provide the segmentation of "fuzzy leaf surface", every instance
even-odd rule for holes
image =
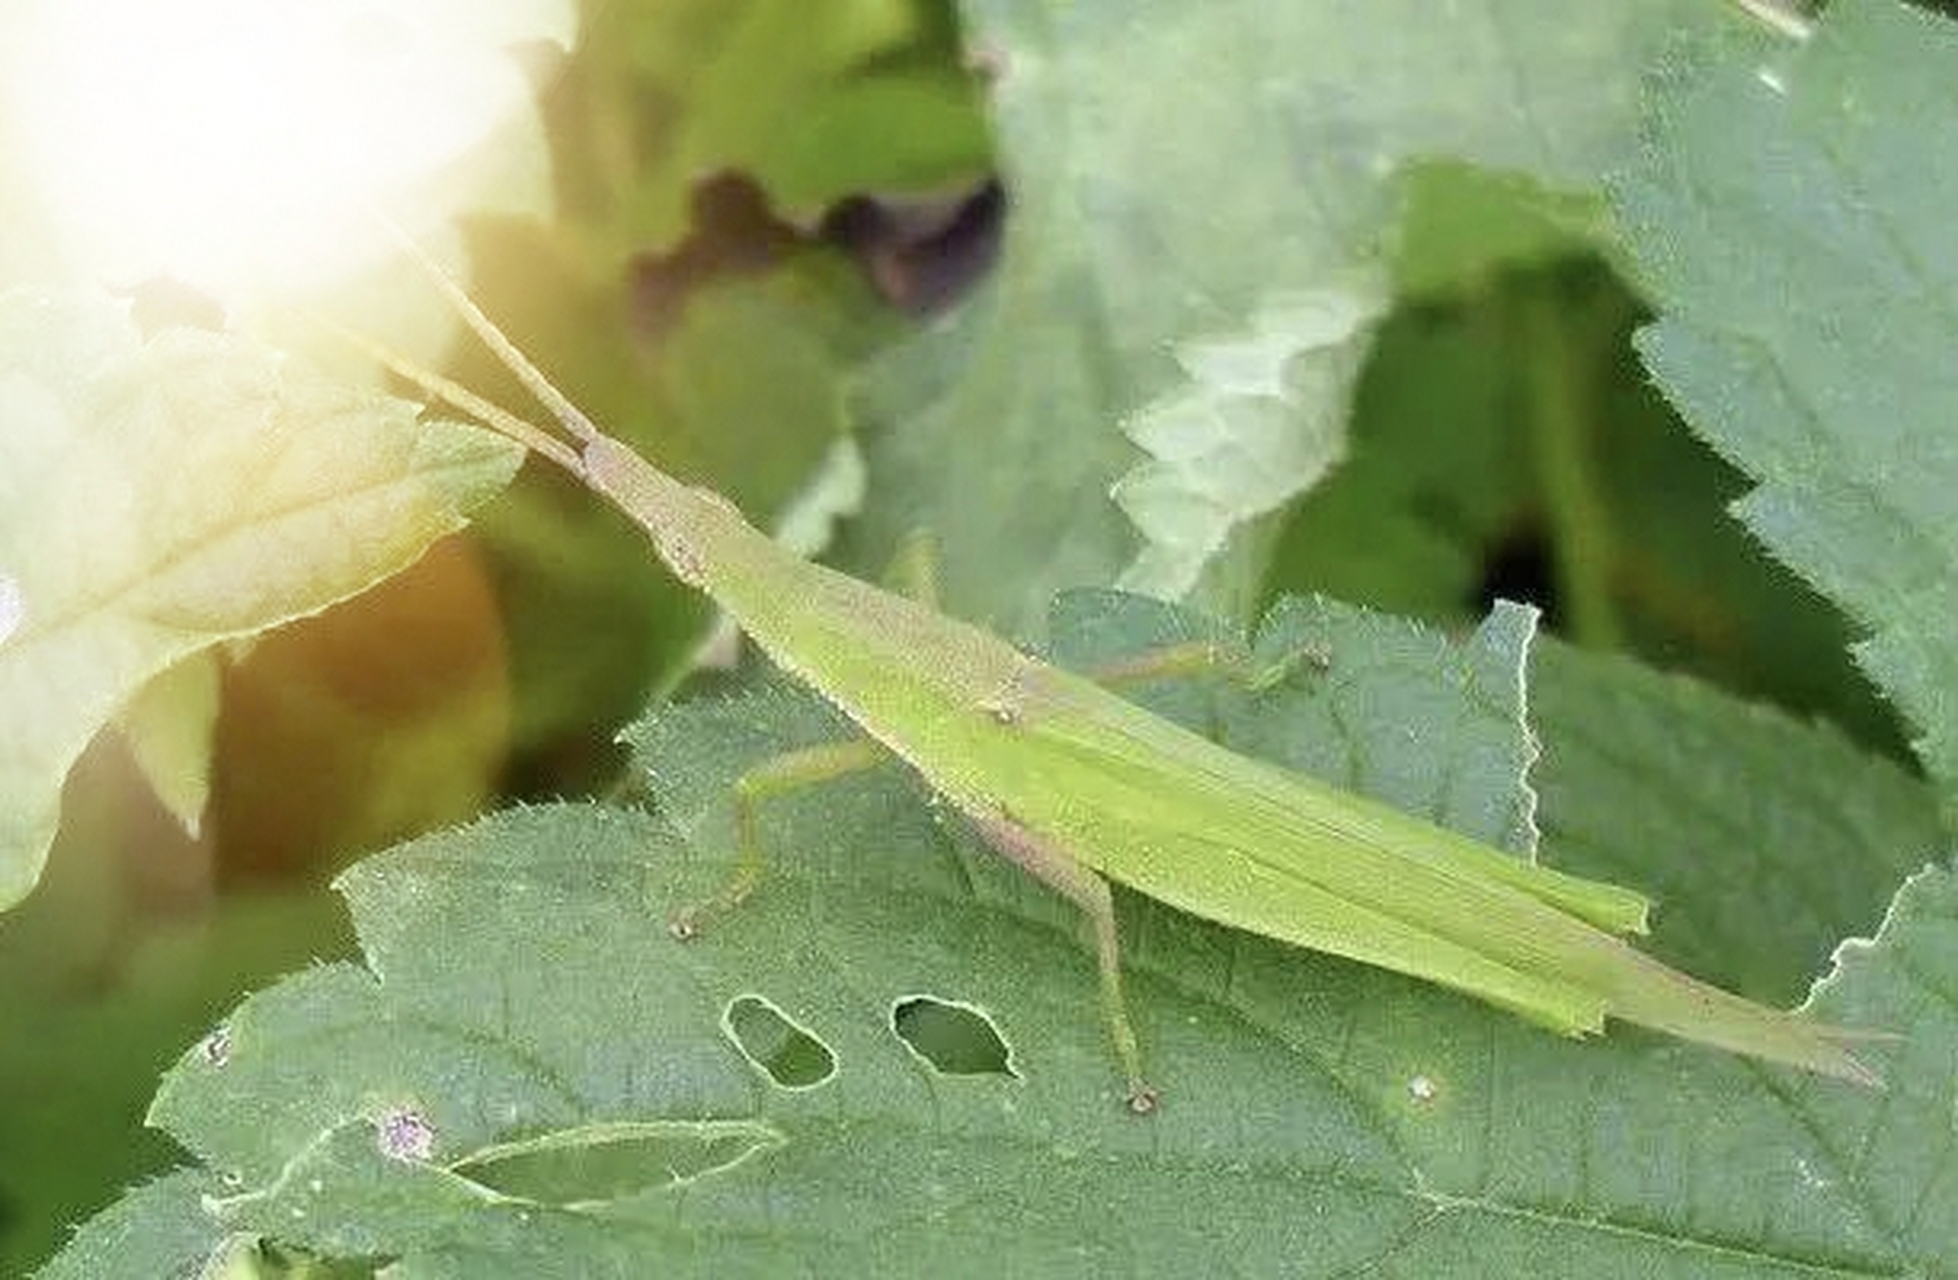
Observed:
[[[1217,611],[1246,618],[1273,510],[1317,481],[1343,451],[1345,416],[1374,322],[1386,307],[1405,171],[1439,158],[1506,172],[1527,184],[1595,201],[1602,175],[1631,143],[1640,63],[1665,33],[1722,21],[1718,8],[1695,3],[1573,7],[1534,0],[1477,0],[1439,13],[1422,3],[1267,6],[1242,0],[1194,7],[975,0],[964,6],[976,55],[994,70],[992,114],[1011,202],[1004,253],[991,286],[949,327],[896,352],[869,384],[867,413],[882,423],[871,473],[900,500],[876,514],[869,565],[914,526],[927,527],[946,544],[945,597],[955,612],[1030,633],[1055,589],[1116,581],[1163,595],[1196,590]],[[1449,277],[1445,256],[1429,250],[1418,271],[1429,284]],[[1486,246],[1463,245],[1456,271],[1486,270]]]
[[[1200,924],[1135,899],[1121,902],[1133,1006],[1167,1105],[1146,1122],[1123,1113],[1076,916],[977,844],[893,767],[769,806],[772,873],[753,899],[688,945],[666,934],[665,913],[714,890],[731,866],[716,816],[718,784],[768,750],[824,739],[838,728],[819,702],[782,689],[674,711],[636,735],[678,823],[584,805],[518,810],[378,856],[344,877],[367,963],[314,968],[246,1002],[170,1073],[152,1115],[231,1189],[209,1200],[211,1247],[249,1231],[328,1257],[390,1257],[399,1276],[637,1275],[650,1265],[685,1274],[778,1274],[787,1269],[979,1274],[1198,1269],[1213,1264],[1220,1223],[1243,1272],[1423,1276],[1540,1270],[1647,1276],[1860,1275],[1949,1268],[1958,1242],[1939,1204],[1949,1172],[1950,1059],[1958,1027],[1946,1000],[1958,887],[1946,872],[1923,872],[1898,899],[1877,943],[1857,948],[1815,1001],[1822,1015],[1904,1034],[1872,1051],[1890,1076],[1887,1093],[1860,1091],[1629,1032],[1577,1046],[1425,985]],[[1323,645],[1325,671],[1259,707],[1234,705],[1211,682],[1149,691],[1159,709],[1354,779],[1409,777],[1441,818],[1478,828],[1519,801],[1514,760],[1523,635],[1502,618],[1453,652],[1396,621],[1317,605],[1296,608],[1251,642]],[[925,993],[979,1013],[1007,1045],[1006,1071],[942,1076],[893,1033],[893,1007]],[[784,1087],[729,1034],[730,1008],[763,1000],[833,1054],[835,1071],[809,1086]],[[1092,624],[1075,649],[1105,655],[1210,624],[1101,596],[1065,610]],[[1418,648],[1447,660],[1418,673],[1404,656]],[[1418,754],[1437,764],[1426,773],[1384,766]],[[1433,781],[1456,773],[1479,780],[1453,793]]]
[[[1810,41],[1775,53],[1722,49],[1677,64],[1655,84],[1641,159],[1617,191],[1621,215],[1661,303],[1663,317],[1640,335],[1640,349],[1672,401],[1707,440],[1759,483],[1733,508],[1761,542],[1869,630],[1855,650],[1864,668],[1915,725],[1919,756],[1941,786],[1947,815],[1958,811],[1958,628],[1958,369],[1949,357],[1958,339],[1958,248],[1948,217],[1958,196],[1958,26],[1925,10],[1881,0],[1834,4]]]

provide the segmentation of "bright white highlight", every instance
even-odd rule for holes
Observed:
[[[18,581],[0,573],[0,645],[4,643],[21,625],[25,618],[25,601]]]
[[[427,182],[530,105],[528,91],[501,44],[523,36],[563,38],[562,0],[395,0],[39,0],[5,78],[38,186],[76,267],[117,284],[165,272],[221,294],[238,287],[321,281],[356,265],[347,255],[373,240],[357,230],[368,206]],[[512,6],[528,10],[529,24],[513,19]]]

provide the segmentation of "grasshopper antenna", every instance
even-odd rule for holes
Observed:
[[[412,236],[377,209],[373,215],[415,262],[477,336],[582,446],[605,439],[598,426],[540,371]]]
[[[312,319],[395,374],[449,406],[479,420],[486,427],[512,439],[582,479],[585,469],[580,453],[565,442],[458,383],[417,364],[370,337],[323,316],[314,315]]]

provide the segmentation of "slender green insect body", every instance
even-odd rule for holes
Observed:
[[[1312,779],[1242,757],[1139,708],[1088,680],[1043,664],[981,629],[784,551],[717,494],[679,482],[601,432],[547,381],[447,277],[429,268],[456,308],[579,442],[575,450],[455,384],[389,359],[403,376],[562,465],[640,524],[675,575],[706,593],[786,672],[809,685],[976,823],[996,848],[1084,907],[1095,923],[1105,1011],[1136,1111],[1153,1106],[1121,998],[1117,944],[1105,877],[1192,914],[1309,949],[1336,954],[1456,988],[1566,1035],[1594,1034],[1615,1017],[1718,1047],[1868,1084],[1875,1078],[1847,1049],[1855,1034],[1745,1000],[1666,967],[1614,935],[1644,932],[1647,900],[1632,891],[1534,866],[1446,829]]]

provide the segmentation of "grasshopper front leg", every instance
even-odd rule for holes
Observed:
[[[974,825],[990,846],[1083,909],[1094,927],[1103,1012],[1127,1089],[1127,1106],[1138,1115],[1156,1110],[1159,1095],[1142,1080],[1140,1047],[1128,1015],[1121,982],[1119,944],[1111,894],[1106,882],[1056,846],[1003,814],[973,817]],[[758,809],[768,799],[869,768],[888,760],[888,751],[866,737],[822,744],[781,754],[743,775],[734,785],[737,866],[724,890],[706,901],[680,910],[668,922],[674,937],[684,940],[697,936],[704,920],[736,908],[757,888],[766,872],[767,861],[760,837]]]
[[[668,921],[672,935],[685,941],[698,933],[702,920],[738,907],[759,885],[767,869],[759,833],[758,806],[769,798],[842,777],[875,766],[889,757],[883,748],[866,737],[821,744],[783,753],[744,774],[733,785],[738,858],[733,876],[721,892],[706,901],[681,909]]]
[[[733,785],[737,842],[737,867],[727,886],[713,898],[678,911],[668,922],[673,935],[684,940],[695,936],[703,919],[735,908],[755,890],[767,871],[759,833],[758,810],[763,801],[812,785],[832,781],[872,767],[889,759],[889,752],[869,738],[856,738],[785,752],[742,775]],[[920,534],[906,538],[885,576],[908,597],[932,605],[936,600],[936,557],[930,540]]]
[[[1300,646],[1261,666],[1244,647],[1221,641],[1200,639],[1168,644],[1089,669],[1084,674],[1094,682],[1112,690],[1161,679],[1224,672],[1249,693],[1264,693],[1286,682],[1302,670],[1323,671],[1330,666],[1330,655],[1315,647]]]

